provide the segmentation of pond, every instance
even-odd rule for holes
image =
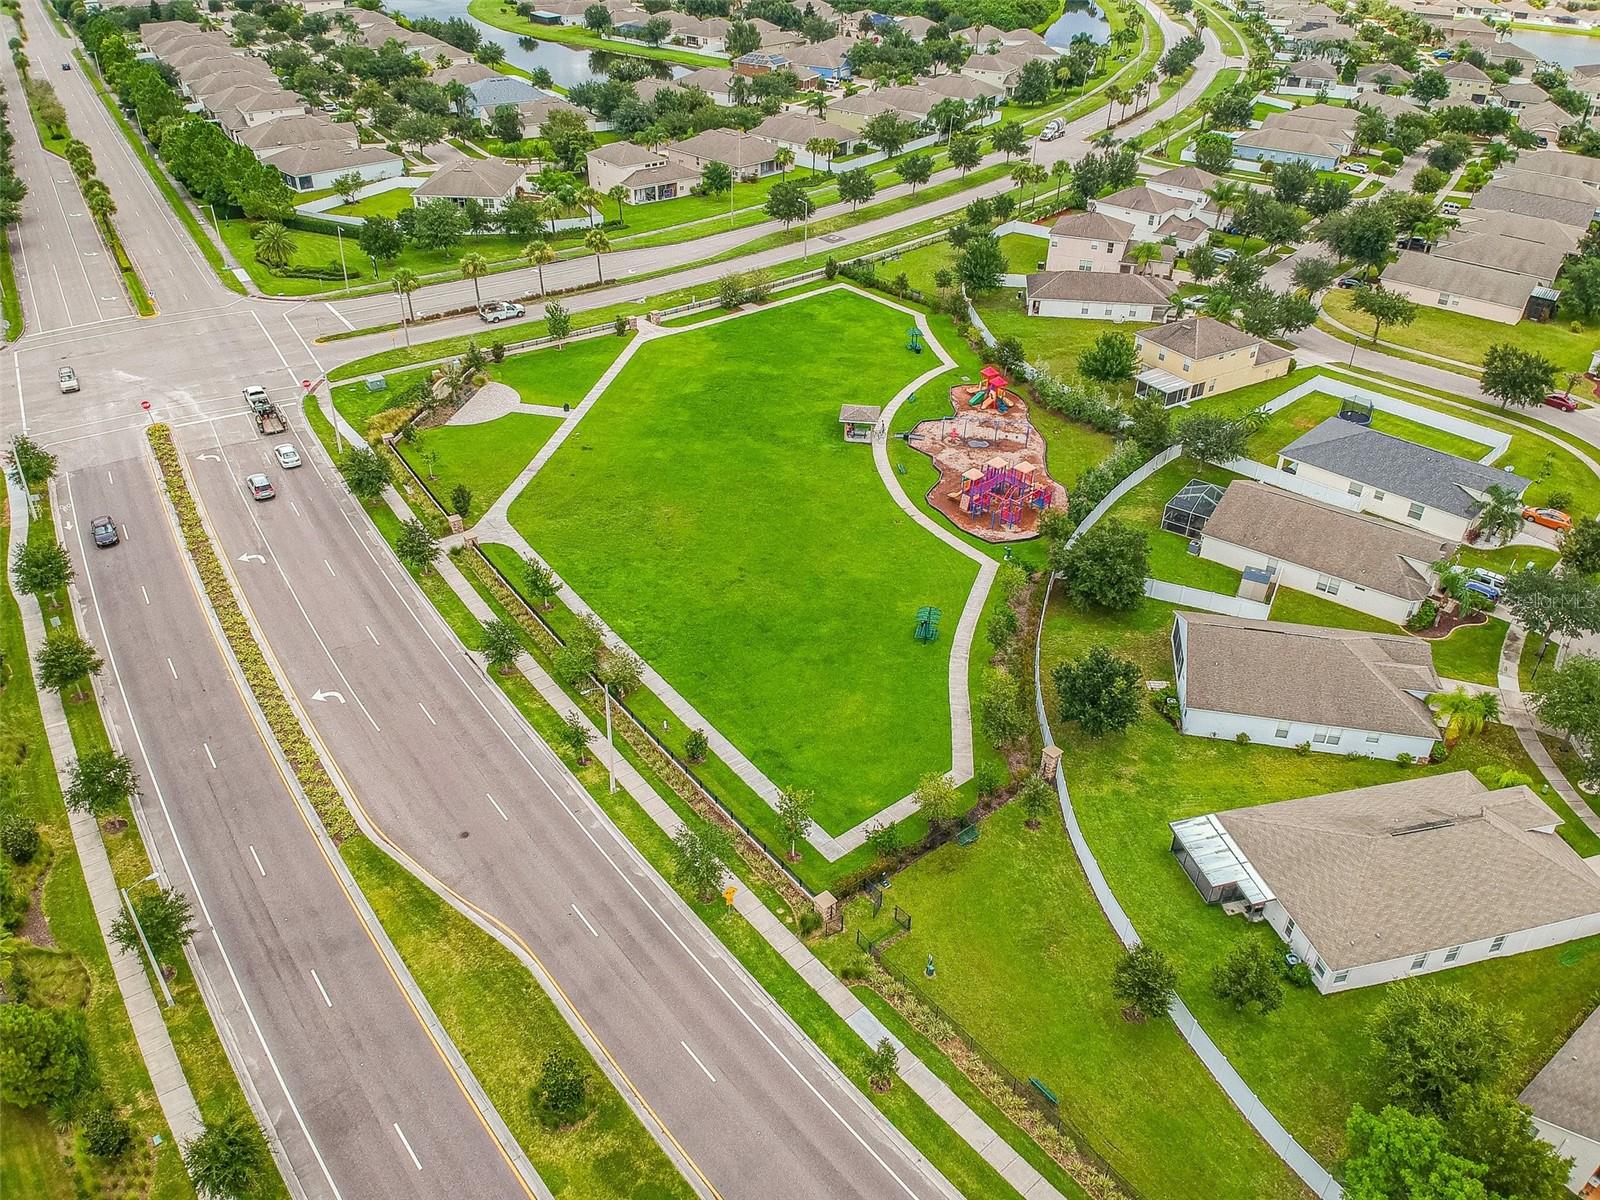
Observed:
[[[1092,0],[1067,0],[1067,6],[1061,16],[1049,26],[1044,35],[1045,41],[1050,47],[1064,51],[1069,48],[1073,37],[1080,33],[1086,34],[1097,43],[1106,43],[1109,39],[1109,24],[1099,8]]]
[[[457,17],[467,19],[478,29],[484,40],[501,46],[505,51],[508,64],[530,71],[540,67],[548,70],[554,82],[564,88],[587,81],[607,78],[607,63],[626,56],[516,35],[485,23],[468,14],[467,0],[401,0],[389,10],[405,17],[427,17],[442,21]],[[676,77],[688,73],[689,68],[677,64],[647,60],[658,75]]]
[[[1511,31],[1511,41],[1537,56],[1542,61],[1557,63],[1569,71],[1578,66],[1600,63],[1600,39],[1584,35],[1516,29]]]

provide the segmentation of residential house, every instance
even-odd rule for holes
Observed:
[[[465,158],[452,162],[436,171],[412,192],[413,203],[419,205],[434,199],[445,198],[460,205],[474,199],[490,211],[497,211],[518,197],[524,191],[525,167],[506,160]]]
[[[338,141],[352,148],[360,144],[357,126],[352,123],[337,123],[318,111],[288,116],[243,130],[236,140],[264,160],[276,151],[291,146],[322,142]]]
[[[1449,62],[1441,71],[1449,87],[1448,104],[1463,104],[1468,103],[1480,105],[1486,103],[1493,91],[1493,83],[1484,71],[1463,60]]]
[[[1531,481],[1508,470],[1499,469],[1346,421],[1334,416],[1313,427],[1279,452],[1277,465],[1285,471],[1338,492],[1345,492],[1359,501],[1361,510],[1457,542],[1467,541],[1490,486],[1500,486],[1519,498]]]
[[[1357,94],[1357,86],[1341,82],[1339,69],[1326,59],[1310,58],[1294,62],[1285,67],[1283,81],[1277,91],[1283,94],[1296,95],[1312,95],[1323,94],[1334,98],[1349,99]]]
[[[1407,96],[1373,91],[1361,93],[1356,102],[1361,108],[1369,108],[1381,113],[1392,121],[1402,115],[1409,113],[1418,113],[1422,111],[1421,106]]]
[[[657,95],[678,86],[676,80],[648,76],[631,82],[635,96],[641,103],[648,104],[652,103]]]
[[[1165,321],[1172,307],[1173,284],[1153,275],[1067,270],[1029,274],[1026,279],[1027,311],[1032,316],[1147,323]]]
[[[283,117],[306,113],[311,108],[299,95],[280,88],[263,88],[252,85],[242,85],[206,96],[203,101],[206,111],[235,141],[244,129]]]
[[[775,173],[778,169],[775,159],[777,146],[772,142],[748,133],[724,129],[714,129],[705,131],[670,146],[670,155],[677,161],[694,167],[701,171],[709,162],[719,162],[728,166],[736,179],[752,180]]]
[[[1343,153],[1335,144],[1318,134],[1263,127],[1239,135],[1233,142],[1233,155],[1241,160],[1279,163],[1300,162],[1322,171],[1336,170]]]
[[[791,111],[778,113],[765,119],[751,131],[754,136],[767,140],[776,146],[790,151],[799,158],[803,156],[806,163],[811,162],[806,143],[816,140],[831,140],[837,144],[836,154],[849,155],[859,148],[860,132],[832,123],[811,114]]]
[[[1521,152],[1514,163],[1517,170],[1539,175],[1555,176],[1563,178],[1578,179],[1600,188],[1600,159],[1549,149],[1542,149]]]
[[[1514,82],[1495,86],[1490,103],[1496,103],[1514,112],[1520,112],[1533,106],[1549,102],[1549,94],[1542,88],[1531,82]]]
[[[525,100],[516,105],[524,139],[536,136],[552,115],[557,112],[562,112],[581,120],[592,129],[596,123],[594,115],[583,109],[564,100],[552,97],[541,96],[536,98]]]
[[[1132,241],[1156,241],[1172,236],[1186,252],[1218,224],[1220,213],[1209,198],[1199,201],[1142,184],[1127,188],[1088,202],[1088,211],[1111,217],[1129,226]],[[1201,231],[1197,234],[1192,223],[1196,223]]]
[[[464,86],[495,78],[507,78],[492,68],[484,64],[473,61],[464,63],[453,64],[431,71],[427,77],[427,81],[441,87],[455,82]]]
[[[1243,571],[1254,567],[1266,571],[1276,585],[1319,596],[1397,625],[1403,625],[1430,595],[1438,582],[1431,566],[1454,552],[1455,542],[1322,503],[1294,493],[1250,480],[1232,481],[1205,526],[1200,541],[1199,556]]]
[[[670,40],[675,43],[703,52],[716,54],[725,52],[727,35],[731,23],[722,17],[700,18],[685,13],[668,10],[665,14],[671,26]]]
[[[735,58],[731,65],[735,74],[751,78],[782,71],[793,71],[801,81],[801,87],[821,85],[818,76],[811,71],[803,70],[792,62],[786,50],[769,50],[763,49]]]
[[[976,53],[970,56],[960,68],[960,74],[991,86],[1001,88],[1008,95],[1013,94],[1023,67],[1030,56],[1001,53]]]
[[[1561,818],[1526,785],[1490,790],[1470,772],[1459,771],[1216,813],[1173,823],[1172,849],[1191,878],[1212,903],[1238,904],[1254,919],[1264,919],[1299,960],[1310,965],[1315,986],[1326,995],[1565,943],[1600,932],[1600,877],[1558,835]],[[1595,1097],[1593,1050],[1585,1041],[1577,1067],[1561,1064],[1545,1089],[1532,1089],[1560,1119],[1592,1131],[1600,1107],[1583,1108],[1581,1097]]]
[[[1531,105],[1518,112],[1518,121],[1522,128],[1536,137],[1542,146],[1555,142],[1559,137],[1562,130],[1579,124],[1584,118],[1568,112],[1553,102],[1543,102]]]
[[[614,142],[591,149],[586,154],[589,184],[603,194],[620,185],[628,191],[626,203],[637,205],[672,199],[688,194],[701,177],[703,169],[675,159],[664,150],[655,150],[625,142]]]
[[[1089,272],[1134,273],[1170,279],[1177,255],[1175,246],[1140,241],[1131,237],[1132,230],[1128,223],[1099,212],[1077,212],[1064,215],[1052,226],[1044,266],[1045,272]],[[1141,245],[1155,245],[1162,254],[1159,258],[1140,264],[1135,249]]]
[[[1358,96],[1381,92],[1388,88],[1392,88],[1404,90],[1410,87],[1415,80],[1411,72],[1389,63],[1367,64],[1357,69],[1355,86]]]
[[[515,76],[496,73],[493,78],[482,79],[465,85],[468,94],[465,102],[468,116],[486,122],[490,119],[495,109],[506,104],[516,106],[528,102],[550,99],[548,95],[527,81]]]
[[[798,46],[785,51],[787,64],[793,67],[802,78],[808,73],[826,86],[839,86],[851,80],[852,74],[847,55],[853,43],[850,39],[841,36],[817,43]]]
[[[830,104],[827,110],[828,117],[832,122],[858,132],[875,116],[884,112],[892,112],[902,120],[921,125],[942,97],[919,88],[907,87],[892,87],[863,92],[841,98]]]
[[[1180,729],[1186,735],[1234,741],[1243,735],[1254,743],[1289,748],[1308,746],[1314,752],[1396,759],[1402,753],[1424,761],[1432,752],[1440,734],[1425,698],[1440,689],[1427,642],[1411,636],[1246,619],[1205,612],[1177,611],[1171,635]]]
[[[1496,220],[1492,215],[1462,224],[1428,254],[1405,249],[1382,273],[1384,286],[1419,303],[1513,325],[1526,316],[1542,320],[1552,315],[1559,293],[1553,287],[1564,261],[1573,248],[1570,227],[1529,217],[1514,221]]]
[[[908,37],[915,41],[920,42],[925,40],[928,33],[937,23],[926,17],[918,15],[896,17],[895,23]]]
[[[1579,65],[1568,72],[1568,84],[1574,89],[1596,100],[1600,100],[1600,62]]]
[[[1135,346],[1142,368],[1135,380],[1135,393],[1160,397],[1167,407],[1209,395],[1216,395],[1287,374],[1293,365],[1288,353],[1271,343],[1207,316],[1187,318],[1155,329],[1142,330],[1135,334]]]
[[[965,74],[943,74],[930,77],[919,77],[915,86],[919,89],[933,94],[935,100],[947,98],[959,99],[972,106],[981,102],[996,101],[1006,94],[1004,87]]]
[[[274,169],[279,171],[290,190],[300,192],[319,190],[331,187],[342,176],[354,174],[364,182],[396,177],[404,174],[405,162],[401,156],[378,144],[353,146],[340,138],[279,147],[259,155]]]
[[[797,47],[805,44],[807,40],[804,34],[797,30],[787,30],[769,21],[759,18],[752,18],[748,22],[756,31],[759,37],[758,48],[768,50],[779,50]]]
[[[1502,212],[1524,217],[1551,220],[1585,231],[1596,218],[1597,203],[1592,194],[1553,194],[1554,187],[1571,179],[1530,172],[1503,172],[1473,197],[1473,212]]]
[[[1560,1156],[1573,1160],[1567,1187],[1581,1198],[1600,1196],[1600,1008],[1596,1009],[1559,1049],[1522,1092],[1518,1099],[1533,1110],[1533,1122],[1540,1136],[1554,1147]]]
[[[585,12],[595,0],[535,0],[530,18],[535,24],[558,25],[573,27],[585,26]]]
[[[1147,179],[1144,184],[1149,188],[1163,194],[1180,198],[1202,207],[1210,203],[1210,193],[1220,181],[1218,176],[1191,165],[1183,165],[1165,170]]]
[[[733,87],[734,73],[730,68],[703,67],[684,75],[673,81],[679,87],[697,89],[705,93],[718,106],[733,107]]]

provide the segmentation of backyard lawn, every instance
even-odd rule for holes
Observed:
[[[359,198],[353,203],[342,204],[330,210],[333,214],[346,216],[395,218],[399,213],[413,206],[412,188],[392,188],[385,191]]]
[[[1239,570],[1189,554],[1189,538],[1161,529],[1160,524],[1165,505],[1193,478],[1224,487],[1237,476],[1222,469],[1180,458],[1158,470],[1148,479],[1131,490],[1113,506],[1107,516],[1144,529],[1149,537],[1149,576],[1155,579],[1232,596],[1237,592],[1241,576]]]
[[[1307,395],[1272,414],[1249,441],[1249,455],[1262,463],[1275,464],[1277,453],[1307,431],[1339,413],[1342,404],[1338,398],[1320,392]],[[1489,445],[1388,412],[1377,410],[1372,415],[1371,429],[1475,461],[1490,451]]]
[[[1458,627],[1445,638],[1430,642],[1435,669],[1441,677],[1497,687],[1500,655],[1509,627],[1502,618],[1490,617],[1487,623]]]
[[[1075,376],[1078,356],[1105,332],[1119,332],[1131,335],[1147,325],[1131,322],[1119,323],[1107,320],[1083,320],[1028,316],[1012,289],[1002,289],[978,299],[975,307],[995,338],[1016,337],[1022,342],[1029,363],[1045,366],[1058,377]]]
[[[561,417],[512,412],[480,424],[436,426],[396,443],[396,448],[423,480],[444,508],[450,509],[453,489],[464,484],[473,494],[466,518],[468,526],[480,518],[562,424]]]
[[[643,347],[509,512],[514,526],[613,628],[777,784],[814,789],[818,822],[832,832],[847,829],[911,790],[922,773],[949,769],[948,645],[976,571],[971,563],[932,539],[893,504],[874,469],[870,447],[843,444],[837,419],[842,402],[884,404],[928,363],[902,352],[905,315],[850,292],[833,292],[670,337]],[[941,640],[921,647],[910,637],[917,608],[936,606],[945,614]]]
[[[1404,327],[1386,326],[1380,335],[1380,341],[1481,366],[1488,345],[1508,342],[1523,349],[1538,352],[1554,362],[1561,371],[1586,371],[1594,348],[1600,341],[1600,321],[1581,322],[1578,332],[1570,331],[1566,318],[1551,322],[1522,322],[1514,326],[1419,305],[1414,322]],[[1364,335],[1370,332],[1370,321],[1352,307],[1353,290],[1332,289],[1324,295],[1323,307],[1332,318]],[[1556,379],[1557,387],[1565,381]]]

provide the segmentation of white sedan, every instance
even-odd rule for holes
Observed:
[[[293,469],[301,466],[303,461],[296,447],[292,444],[286,444],[275,446],[273,452],[280,467],[287,469]]]

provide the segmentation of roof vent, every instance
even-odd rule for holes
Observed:
[[[1451,827],[1456,823],[1453,819],[1441,819],[1432,821],[1418,823],[1392,830],[1390,836],[1398,837],[1411,834],[1431,831]]]

